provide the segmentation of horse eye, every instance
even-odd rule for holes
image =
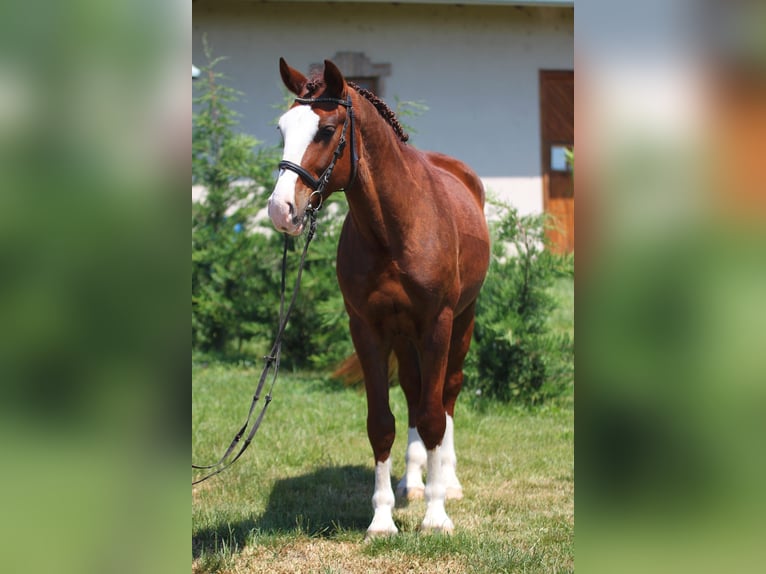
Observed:
[[[336,130],[335,126],[323,126],[320,130],[320,135],[324,137],[332,136],[335,132]]]

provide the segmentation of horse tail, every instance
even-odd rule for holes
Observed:
[[[332,374],[332,378],[339,380],[346,386],[356,386],[364,382],[364,378],[360,360],[355,352],[340,362]],[[398,372],[398,364],[395,354],[391,352],[388,359],[389,375],[389,383],[393,386],[397,378]]]

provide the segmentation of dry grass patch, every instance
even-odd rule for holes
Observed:
[[[223,574],[254,574],[258,573],[283,574],[321,573],[332,574],[367,574],[432,573],[465,572],[465,561],[455,557],[449,557],[422,559],[400,553],[383,556],[372,556],[364,553],[364,544],[353,542],[303,538],[287,542],[280,546],[249,546],[231,560],[219,572]],[[209,571],[193,563],[193,574]]]
[[[192,490],[192,553],[194,573],[304,572],[333,574],[342,573],[519,572],[547,574],[573,571],[573,411],[571,400],[532,410],[500,405],[482,406],[463,404],[456,418],[456,447],[459,461],[458,474],[464,487],[464,499],[447,502],[447,510],[457,527],[454,537],[422,535],[417,531],[425,511],[425,501],[399,502],[393,517],[401,533],[394,537],[364,542],[365,530],[372,516],[373,466],[365,431],[365,397],[358,392],[329,390],[313,378],[286,376],[280,382],[274,404],[252,450],[234,468]],[[398,427],[393,462],[396,481],[404,468],[403,451],[406,445],[406,404],[397,388],[390,393]],[[199,409],[193,414],[221,428],[222,443],[238,412]],[[233,397],[216,396],[218,404],[242,405],[235,399],[245,393],[252,381],[228,374],[226,391]],[[213,460],[216,453],[203,445],[216,442],[206,439],[193,445],[195,460]],[[198,373],[196,384],[205,384],[205,377],[219,378],[218,372]]]

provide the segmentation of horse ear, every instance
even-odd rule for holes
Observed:
[[[307,82],[307,78],[300,72],[289,66],[284,59],[285,58],[280,57],[279,64],[281,77],[286,87],[296,95],[300,95]]]
[[[328,97],[342,98],[346,92],[346,83],[342,74],[335,64],[329,60],[324,60],[324,80],[326,88],[325,93]]]

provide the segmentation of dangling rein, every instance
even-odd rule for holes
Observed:
[[[286,233],[282,260],[279,326],[275,340],[270,353],[264,357],[265,364],[252,400],[247,417],[242,427],[236,434],[225,452],[215,464],[201,466],[192,464],[193,469],[213,471],[201,478],[192,481],[192,485],[198,484],[220,473],[235,463],[244,453],[251,443],[263,419],[268,406],[272,400],[272,390],[276,381],[279,369],[282,338],[290,315],[295,304],[305,263],[308,248],[314,236],[317,224],[316,219],[319,208],[313,208],[309,202],[306,212],[310,221],[310,225],[300,261],[293,291],[289,305],[285,311],[286,275],[288,243],[288,237]],[[264,398],[264,404],[248,433],[244,442],[234,456],[229,459],[247,430],[264,387],[272,366],[274,370],[270,386],[268,392]]]
[[[204,466],[192,465],[192,469],[213,471],[201,478],[193,481],[192,485],[198,484],[220,473],[239,459],[251,443],[264,417],[266,410],[272,399],[271,393],[278,374],[282,337],[297,297],[308,248],[315,233],[317,212],[321,209],[325,190],[337,161],[345,148],[347,127],[350,123],[351,154],[352,172],[347,188],[352,185],[356,177],[358,158],[354,141],[354,121],[351,97],[349,95],[346,100],[331,98],[295,98],[297,103],[307,105],[318,103],[334,103],[347,108],[347,115],[342,128],[341,137],[329,165],[317,180],[301,166],[284,160],[279,163],[279,169],[288,169],[297,173],[313,190],[307,205],[306,214],[311,222],[301,257],[291,300],[286,312],[284,308],[285,299],[288,238],[286,233],[282,262],[279,328],[270,354],[264,357],[265,364],[245,422],[235,436],[224,454],[216,463]],[[272,366],[274,371],[270,387],[261,410],[249,431],[245,440],[234,457],[229,459],[247,430]],[[315,195],[319,197],[317,207],[312,207],[312,200]]]

